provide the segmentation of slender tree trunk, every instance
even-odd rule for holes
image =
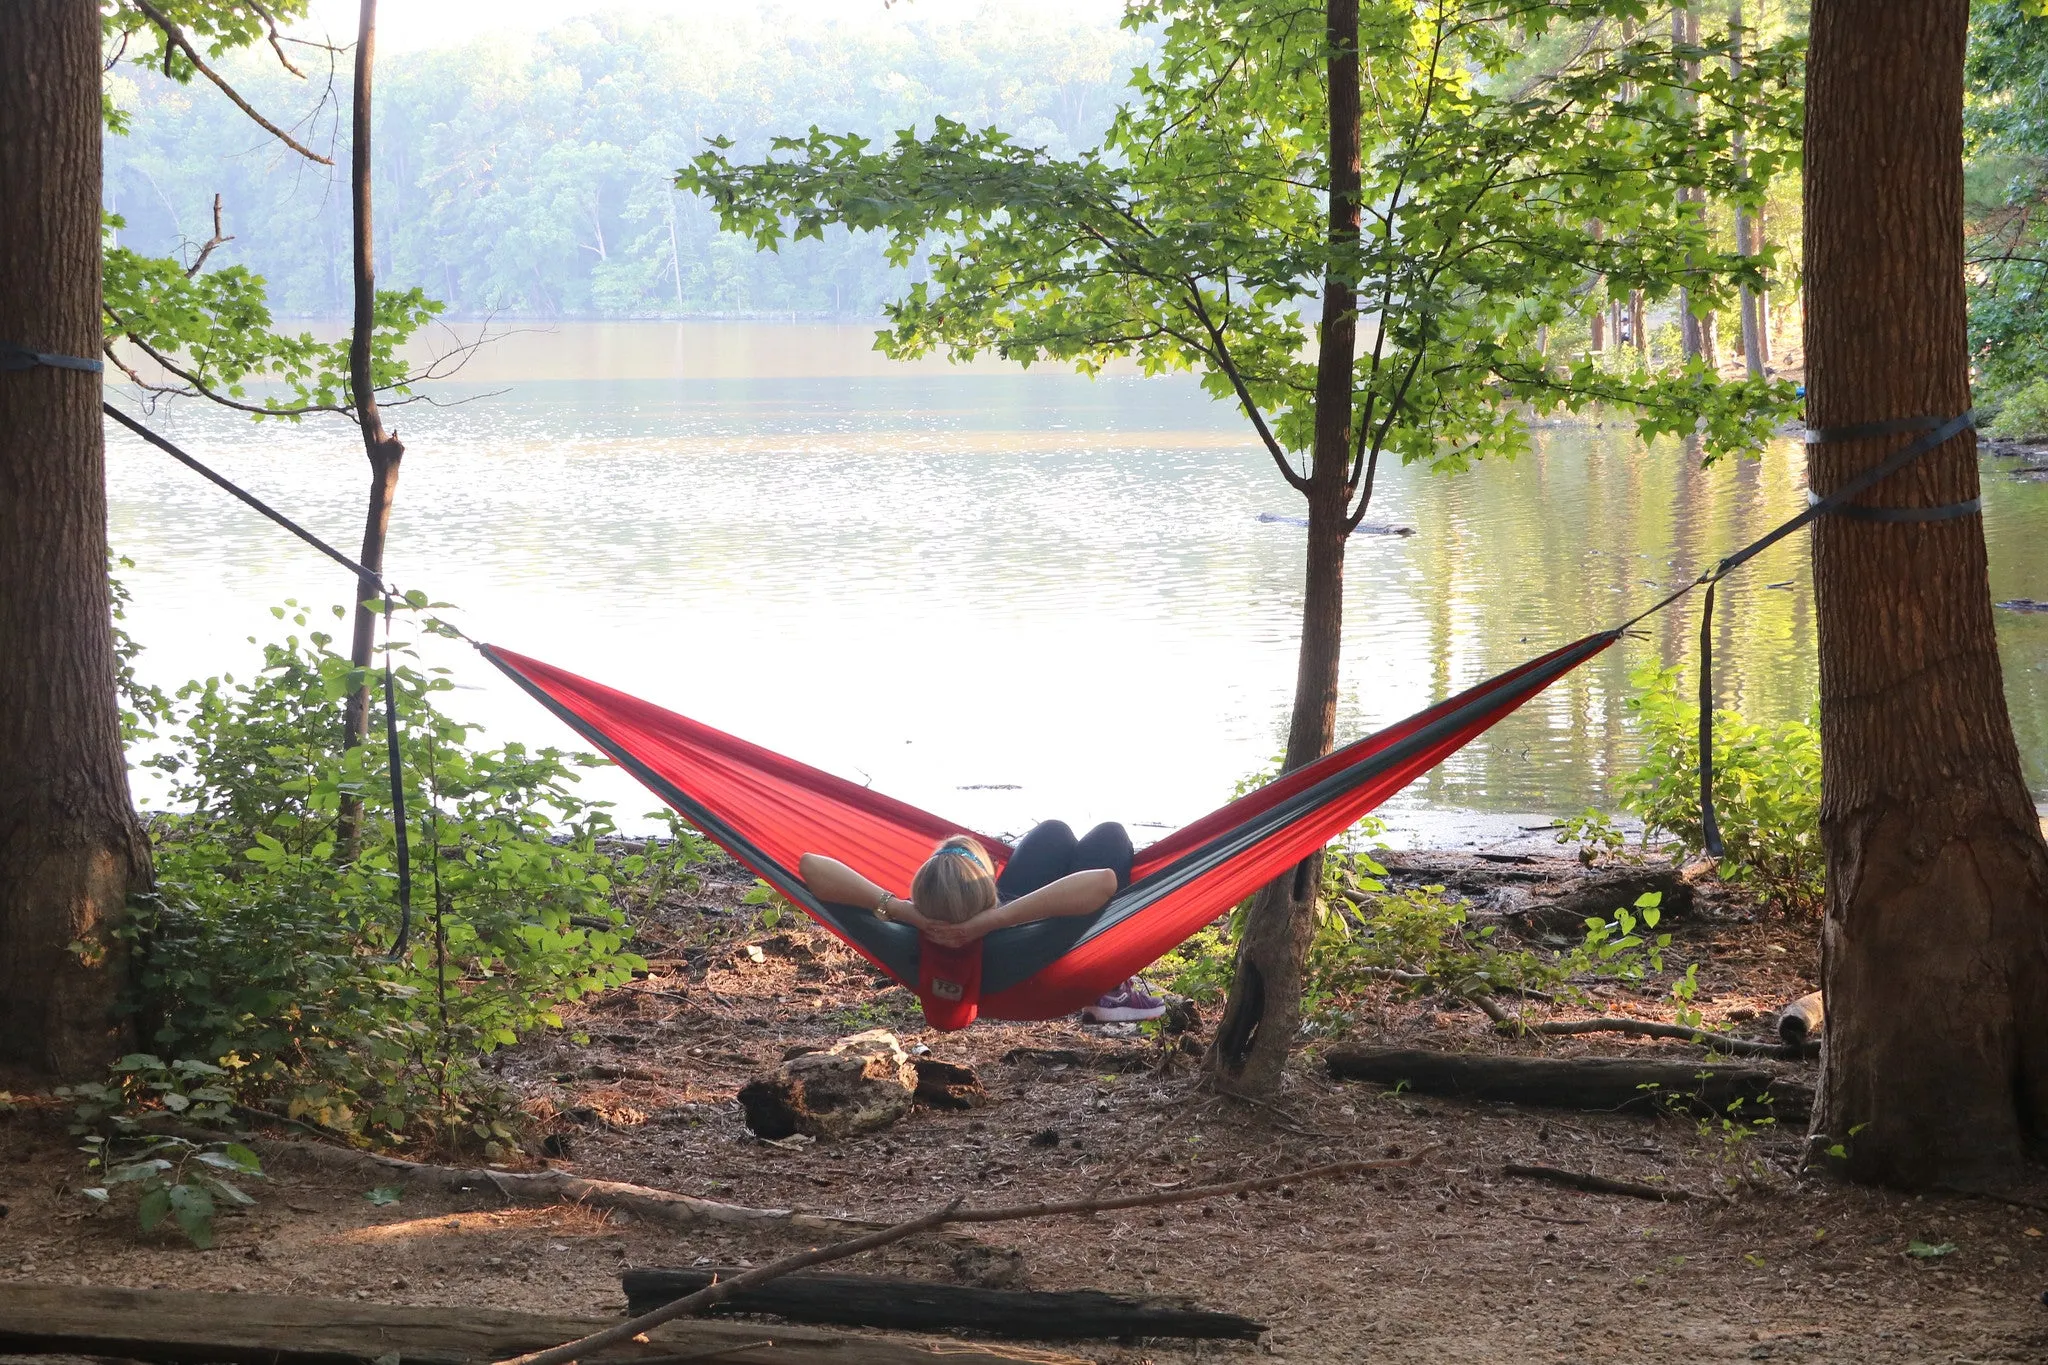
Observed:
[[[1649,340],[1648,336],[1645,298],[1642,290],[1632,290],[1629,299],[1629,314],[1632,337],[1640,360],[1647,362]]]
[[[1357,282],[1350,271],[1333,265],[1324,280],[1324,309],[1319,339],[1316,411],[1311,458],[1305,592],[1296,690],[1284,767],[1291,771],[1330,752],[1335,734],[1343,618],[1343,569],[1348,530],[1353,378],[1357,338]],[[1227,1005],[1206,1061],[1211,1084],[1230,1093],[1261,1095],[1277,1088],[1299,1020],[1305,961],[1313,933],[1323,857],[1320,851],[1259,892],[1247,917]],[[1329,133],[1329,240],[1340,259],[1356,244],[1360,228],[1360,92],[1358,55],[1358,0],[1329,0],[1326,14]]]
[[[350,353],[351,387],[362,438],[371,471],[365,530],[358,562],[374,574],[381,574],[392,503],[394,499],[404,447],[394,434],[386,434],[376,400],[370,348],[375,324],[375,283],[372,199],[372,104],[377,0],[361,0],[353,86],[351,179],[353,232],[353,328]],[[381,583],[373,576],[359,579],[351,651],[351,663],[364,672],[362,684],[349,695],[344,710],[344,745],[352,750],[367,741],[372,695],[367,672],[372,661],[378,612],[366,603],[381,596]],[[351,855],[359,842],[362,804],[359,798],[347,798],[340,811],[341,845]]]
[[[1757,292],[1755,299],[1758,345],[1761,361],[1767,373],[1773,362],[1772,329],[1772,311],[1768,289]],[[1768,220],[1765,206],[1760,204],[1754,216],[1752,231],[1756,251],[1760,254],[1768,248],[1767,224]]]
[[[1823,779],[1821,830],[1828,866],[1822,966],[1829,1015],[1815,1131],[1844,1146],[1854,1177],[1909,1186],[1974,1185],[2017,1172],[2028,1149],[2048,1137],[2048,856],[2024,780],[2003,693],[1980,516],[1913,523],[1824,518],[1814,525],[1813,557],[1820,654]],[[1968,0],[1817,0],[1812,10],[1805,162],[1808,414],[1818,428],[1963,411],[1970,405],[1963,267],[1962,95]],[[1866,505],[1939,508],[1978,496],[1974,434],[1965,432],[1871,491]],[[1810,485],[1823,494],[1911,439],[1895,436],[1812,447]]]
[[[1763,377],[1764,367],[1756,296],[1747,284],[1739,285],[1741,343],[1748,377],[1754,379]],[[1743,77],[1743,45],[1744,17],[1742,0],[1731,0],[1729,11],[1730,54],[1729,65],[1731,78],[1738,81]],[[1741,203],[1734,205],[1734,227],[1737,253],[1744,257],[1756,255],[1751,216]],[[1746,150],[1744,130],[1739,121],[1733,135],[1733,152],[1737,174],[1746,174]]]
[[[110,933],[130,893],[148,887],[149,848],[132,808],[121,741],[108,586],[101,383],[88,371],[37,367],[0,371],[0,1059],[64,1078],[84,1077],[118,1055],[120,1038],[113,1009],[123,961]],[[13,0],[0,11],[0,320],[0,341],[77,358],[99,354],[101,148],[99,15],[89,0]]]

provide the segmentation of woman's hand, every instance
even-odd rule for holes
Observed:
[[[938,946],[950,949],[962,948],[977,941],[985,935],[988,928],[980,923],[988,917],[983,914],[961,924],[926,920],[920,927],[920,931],[926,939]]]

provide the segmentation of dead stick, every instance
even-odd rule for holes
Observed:
[[[1680,1025],[1615,1016],[1600,1016],[1590,1019],[1545,1022],[1526,1026],[1527,1031],[1546,1036],[1567,1036],[1599,1032],[1615,1032],[1637,1036],[1691,1042],[1728,1055],[1746,1056],[1785,1057],[1792,1051],[1778,1044],[1739,1038]]]
[[[1503,1031],[1551,1036],[1572,1036],[1589,1033],[1607,1032],[1688,1042],[1729,1055],[1786,1058],[1802,1055],[1801,1048],[1739,1038],[1680,1025],[1615,1016],[1601,1016],[1579,1020],[1524,1023],[1507,1013],[1488,993],[1476,991],[1463,996],[1479,1008]]]
[[[1106,1212],[1135,1208],[1160,1206],[1272,1189],[1297,1181],[1336,1177],[1365,1171],[1413,1167],[1436,1149],[1430,1147],[1407,1158],[1337,1162],[1285,1174],[1206,1186],[1105,1199],[1078,1200],[959,1211],[945,1221],[953,1223],[976,1223],[1019,1220],[1038,1217]]]
[[[1504,1175],[1547,1181],[1590,1192],[1660,1201],[1683,1201],[1700,1198],[1696,1193],[1680,1188],[1667,1188],[1627,1181],[1615,1180],[1587,1173],[1575,1172],[1547,1166],[1511,1164],[1503,1165]]]
[[[949,1223],[1010,1221],[1068,1214],[1094,1213],[1188,1202],[1274,1188],[1296,1181],[1337,1176],[1370,1170],[1414,1167],[1435,1149],[1431,1147],[1406,1158],[1337,1162],[1285,1174],[1172,1191],[1105,1199],[1043,1203],[963,1211],[958,1200],[920,1217],[854,1239],[792,1255],[705,1288],[648,1313],[564,1345],[500,1361],[495,1365],[564,1365],[723,1300],[736,1293],[815,1265],[856,1255]]]

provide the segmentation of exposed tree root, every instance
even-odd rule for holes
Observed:
[[[451,1194],[492,1191],[511,1204],[536,1205],[572,1203],[591,1208],[630,1213],[634,1217],[675,1226],[715,1224],[787,1230],[807,1235],[844,1235],[876,1231],[884,1224],[792,1210],[729,1204],[638,1185],[580,1177],[561,1170],[518,1172],[438,1166],[318,1143],[259,1139],[253,1145],[266,1164],[288,1166],[295,1162],[332,1171],[356,1172],[368,1178]]]

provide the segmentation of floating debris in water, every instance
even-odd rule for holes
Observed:
[[[1355,533],[1363,534],[1406,537],[1416,534],[1413,527],[1374,523],[1361,523],[1353,529]],[[1256,518],[1260,523],[1281,524],[1306,528],[1309,520],[1304,516],[1266,512],[1260,512]]]

